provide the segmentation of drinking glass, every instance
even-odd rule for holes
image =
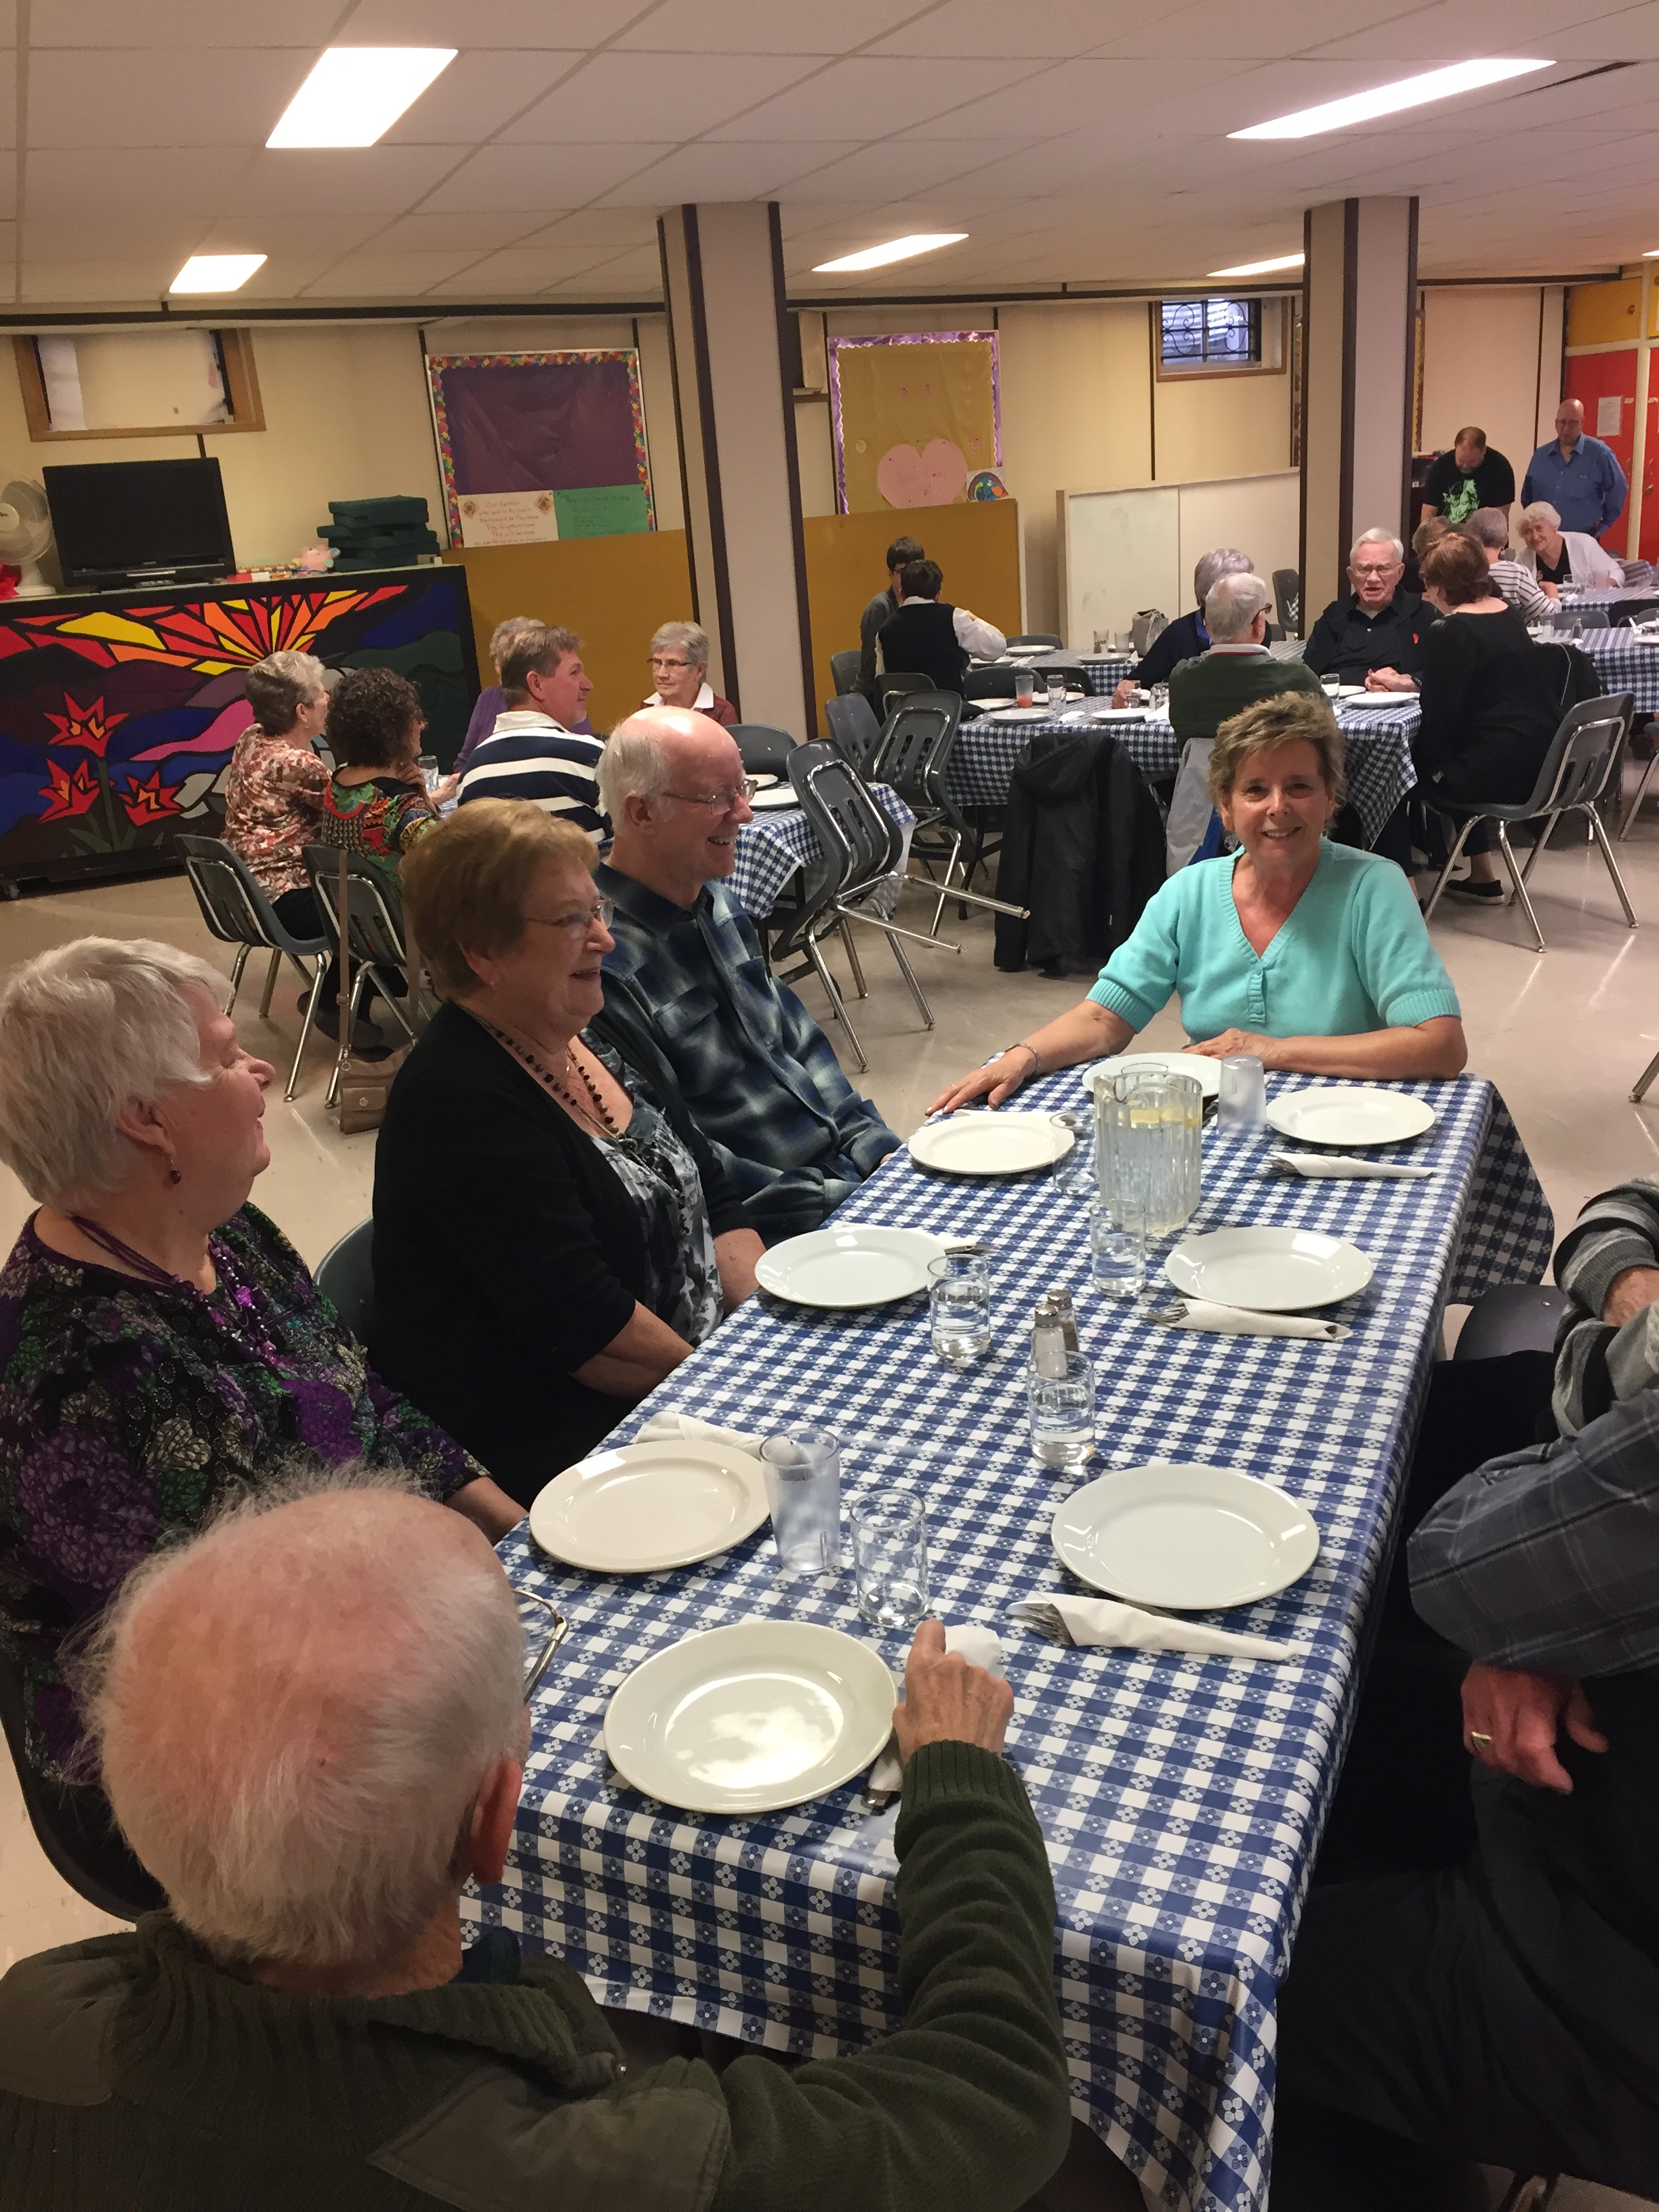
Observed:
[[[1145,1231],[1138,1216],[1125,1219],[1115,1218],[1109,1208],[1097,1201],[1090,1211],[1090,1248],[1091,1276],[1096,1288],[1108,1297],[1133,1297],[1139,1294],[1146,1282]]]
[[[1240,1054],[1224,1057],[1220,1063],[1218,1107],[1218,1126],[1224,1130],[1242,1134],[1255,1133],[1266,1126],[1264,1064],[1257,1055]]]
[[[429,794],[442,779],[442,772],[436,757],[428,753],[418,755],[416,764],[422,773],[426,789]]]
[[[978,1254],[947,1254],[927,1262],[932,1348],[950,1364],[962,1367],[985,1355],[991,1348],[989,1270],[987,1256]]]
[[[1016,665],[1013,673],[1016,704],[1022,707],[1030,707],[1034,703],[1035,691],[1035,672],[1029,665]]]
[[[1158,1070],[1130,1068],[1098,1085],[1096,1093],[1097,1181],[1100,1200],[1118,1223],[1139,1219],[1149,1239],[1156,1239],[1185,1225],[1197,1209],[1201,1194],[1202,1091],[1197,1079]]]
[[[1335,698],[1340,688],[1341,681],[1340,676],[1328,676],[1321,678],[1321,688],[1328,698]]]
[[[1093,1116],[1086,1112],[1063,1111],[1050,1115],[1051,1123],[1071,1133],[1073,1140],[1071,1150],[1055,1164],[1054,1183],[1064,1197],[1086,1200],[1093,1194],[1095,1182]]]
[[[1161,683],[1152,685],[1149,696],[1151,707],[1155,714],[1167,715],[1170,695],[1169,684]]]
[[[1055,713],[1061,711],[1066,704],[1066,683],[1064,671],[1050,670],[1046,672],[1046,702],[1050,711]]]
[[[1033,1455],[1045,1467],[1069,1469],[1079,1467],[1092,1455],[1095,1443],[1095,1374],[1091,1362],[1081,1352],[1065,1355],[1065,1373],[1049,1376],[1030,1367],[1027,1371],[1028,1407]]]
[[[827,1430],[805,1426],[764,1437],[760,1448],[781,1575],[835,1574],[840,1571],[840,1449],[838,1437]]]
[[[928,1579],[925,1513],[921,1498],[913,1490],[902,1486],[854,1501],[850,1509],[858,1611],[864,1619],[882,1628],[904,1628],[921,1620],[927,1610]]]

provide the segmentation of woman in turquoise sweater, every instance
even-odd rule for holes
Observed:
[[[1222,725],[1210,760],[1209,787],[1226,828],[1241,840],[1240,853],[1190,865],[1164,883],[1084,1001],[948,1088],[928,1110],[951,1109],[983,1097],[996,1107],[1030,1076],[1122,1050],[1176,994],[1193,1052],[1211,1057],[1255,1054],[1271,1069],[1373,1079],[1454,1077],[1468,1059],[1456,993],[1424,926],[1411,880],[1390,860],[1327,841],[1324,832],[1344,798],[1343,738],[1326,702],[1292,693],[1265,700]]]

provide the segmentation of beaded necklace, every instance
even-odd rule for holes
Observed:
[[[482,1026],[556,1094],[568,1103],[580,1117],[642,1166],[652,1164],[639,1143],[617,1125],[590,1076],[570,1048],[567,1048],[567,1067],[574,1069],[588,1095],[586,1102],[578,1096],[533,1053],[483,1016],[475,1015]]]

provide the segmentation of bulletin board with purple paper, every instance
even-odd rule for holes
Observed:
[[[621,349],[428,356],[434,419],[451,542],[470,547],[635,532],[655,528],[637,350]]]

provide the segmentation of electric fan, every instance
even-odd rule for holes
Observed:
[[[9,482],[0,494],[0,558],[22,570],[16,594],[21,597],[51,595],[52,588],[42,574],[38,562],[52,542],[51,514],[42,486],[26,479]]]

